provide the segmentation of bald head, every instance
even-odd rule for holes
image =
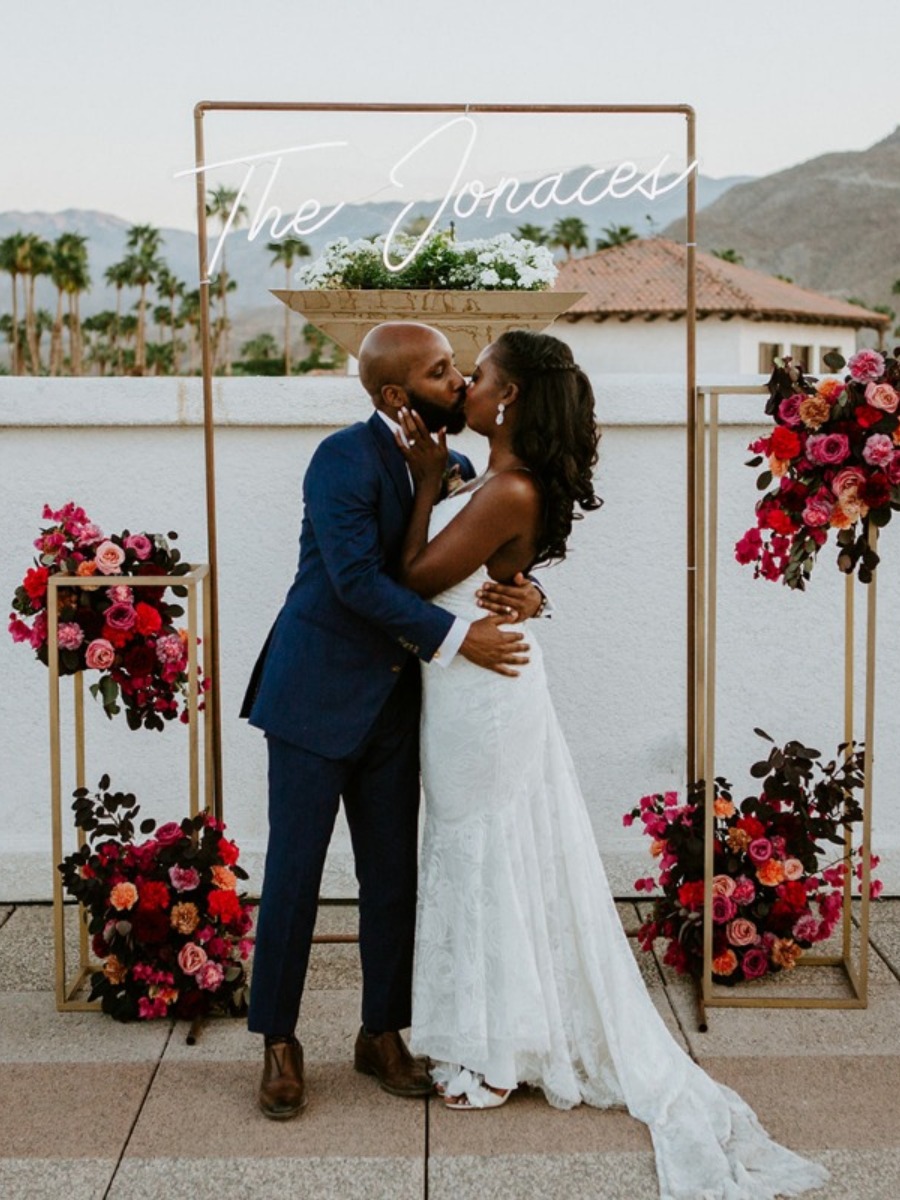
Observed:
[[[373,328],[363,339],[358,356],[360,381],[377,406],[381,403],[383,389],[388,386],[405,387],[411,374],[427,365],[430,358],[437,359],[451,353],[449,342],[443,334],[427,325],[410,321],[385,322]]]

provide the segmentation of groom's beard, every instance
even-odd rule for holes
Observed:
[[[449,409],[431,402],[410,389],[405,388],[410,408],[420,416],[429,431],[433,433],[445,428],[448,434],[459,434],[465,426],[465,388],[461,389],[456,403]]]

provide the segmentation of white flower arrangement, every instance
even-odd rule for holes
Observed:
[[[441,232],[428,239],[400,270],[391,270],[385,261],[403,261],[417,245],[415,238],[401,235],[391,239],[389,256],[385,254],[386,238],[380,237],[370,240],[340,238],[328,243],[318,258],[298,271],[294,278],[299,289],[371,289],[546,290],[554,282],[557,273],[551,250],[507,233],[490,238],[456,241],[450,233]]]

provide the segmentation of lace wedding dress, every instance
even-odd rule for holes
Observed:
[[[709,1078],[673,1040],[648,994],[618,918],[569,753],[553,710],[533,622],[528,628],[530,663],[515,680],[475,666],[458,656],[447,668],[425,668],[421,744],[426,810],[420,878],[411,1046],[439,1063],[444,1081],[466,1068],[500,1090],[524,1083],[540,1088],[554,1108],[623,1106],[650,1127],[662,1200],[768,1200],[822,1185],[828,1172],[770,1140],[740,1096]],[[484,569],[434,599],[445,609],[471,620],[483,615],[473,597],[487,575]],[[472,493],[452,495],[433,510],[431,537],[453,518]]]

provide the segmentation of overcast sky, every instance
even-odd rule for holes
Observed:
[[[93,208],[134,221],[192,228],[192,186],[172,175],[193,162],[192,107],[199,99],[511,103],[690,103],[697,109],[700,169],[714,176],[767,173],[831,150],[864,149],[900,124],[900,98],[894,73],[884,68],[881,48],[900,34],[898,0],[844,0],[628,0],[451,0],[316,0],[156,0],[138,5],[130,0],[6,0],[3,15],[1,211]],[[634,144],[632,156],[646,162],[683,146],[683,124],[622,128],[534,122],[509,129],[502,122],[484,126],[483,144],[504,157],[497,170],[541,171],[588,161],[612,163]],[[242,127],[209,117],[209,158],[329,139],[338,127],[315,123],[287,128],[270,119]],[[353,153],[342,160],[345,172],[366,150],[388,156],[415,142],[425,128],[383,118],[350,131]],[[320,199],[334,185],[321,180]]]

